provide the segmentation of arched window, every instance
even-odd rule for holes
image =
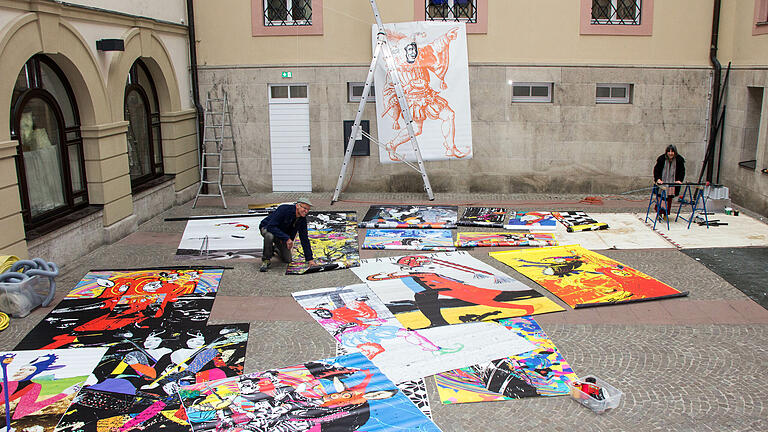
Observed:
[[[163,163],[159,108],[156,89],[146,66],[141,60],[137,60],[133,65],[130,70],[125,89],[124,112],[125,119],[129,122],[127,136],[131,184],[134,189],[154,179],[163,175]]]
[[[17,167],[23,219],[27,229],[37,227],[88,205],[88,201],[79,115],[72,90],[63,73],[50,58],[43,55],[35,55],[23,66],[16,80],[11,103],[11,138],[20,142],[17,151]]]

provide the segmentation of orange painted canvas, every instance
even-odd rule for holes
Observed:
[[[681,292],[637,270],[605,256],[576,245],[570,245],[521,250],[495,252],[489,253],[492,257],[510,266],[551,292],[570,306],[575,308],[660,299],[687,295],[687,292]]]

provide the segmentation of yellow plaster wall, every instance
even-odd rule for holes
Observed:
[[[758,35],[752,35],[752,29],[754,18],[754,0],[725,0],[722,4],[718,58],[724,67],[732,60],[734,66],[763,66],[768,65],[768,34]]]
[[[488,34],[472,34],[468,36],[469,62],[474,63],[596,64],[680,65],[707,66],[712,12],[711,3],[698,0],[655,0],[654,6],[653,36],[600,36],[579,34],[580,2],[572,0],[521,1],[489,0]],[[360,0],[325,0],[323,8],[324,34],[320,36],[251,36],[251,0],[232,0],[225,3],[195,0],[196,27],[199,64],[207,65],[364,64],[370,62],[372,13],[368,2]],[[413,21],[413,0],[387,0],[378,2],[383,22]]]

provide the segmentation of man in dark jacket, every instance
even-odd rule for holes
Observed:
[[[679,155],[674,145],[668,145],[664,154],[659,156],[653,169],[654,182],[657,186],[666,183],[682,183],[685,176],[685,161],[683,157]],[[669,213],[673,198],[679,194],[680,186],[667,188],[667,196],[666,217]]]
[[[265,272],[269,269],[271,257],[276,252],[281,260],[287,263],[292,261],[292,250],[295,238],[298,232],[307,263],[311,266],[316,266],[308,237],[306,217],[312,205],[308,199],[301,198],[294,204],[285,204],[281,205],[261,222],[259,227],[264,240],[262,263],[260,271]]]

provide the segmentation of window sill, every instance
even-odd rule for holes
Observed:
[[[174,179],[176,177],[173,175],[166,175],[168,174],[143,182],[132,187],[132,194],[135,195],[141,192],[151,189],[155,187],[163,184]]]
[[[70,224],[74,223],[78,221],[103,210],[103,206],[99,205],[90,205],[81,209],[60,217],[50,222],[31,228],[26,228],[25,230],[26,240],[29,241],[37,239]]]

